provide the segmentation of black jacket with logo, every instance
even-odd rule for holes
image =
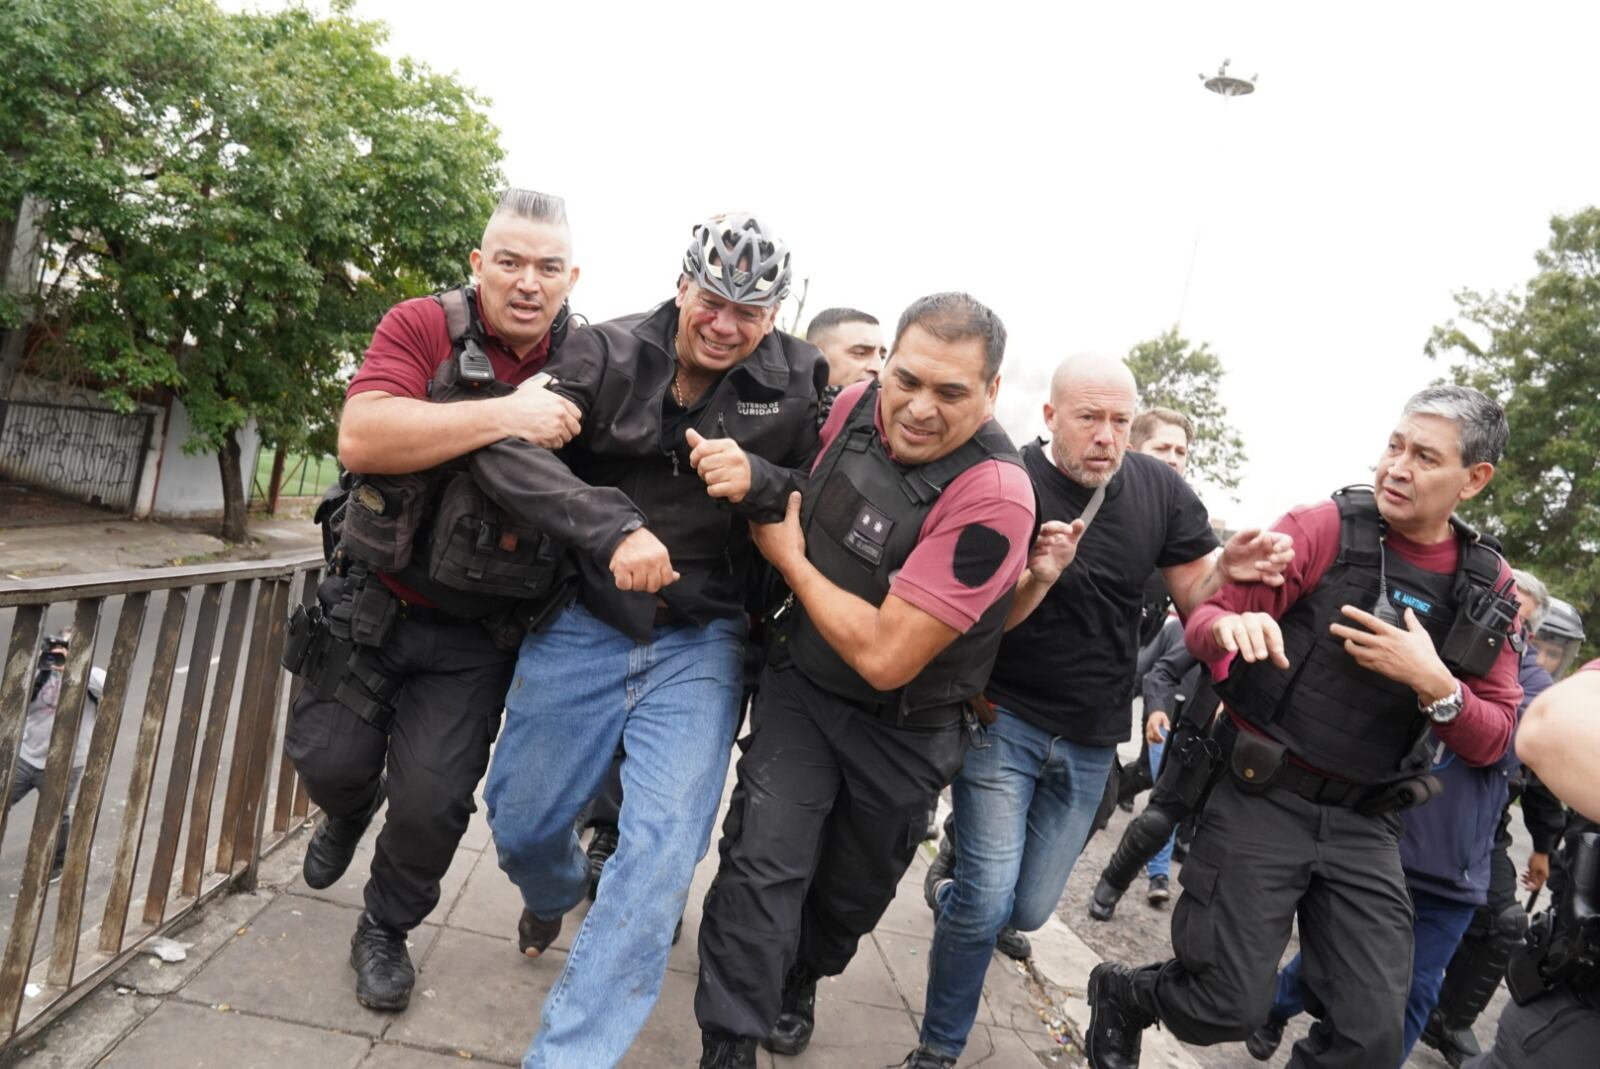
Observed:
[[[647,313],[624,317],[573,332],[547,369],[559,381],[555,389],[582,410],[582,431],[560,454],[570,471],[564,480],[557,464],[527,466],[530,444],[508,440],[479,451],[472,464],[479,483],[501,505],[535,520],[553,508],[562,514],[561,531],[580,552],[581,598],[594,614],[639,641],[647,640],[656,614],[657,595],[617,590],[609,569],[610,556],[628,532],[645,525],[666,546],[680,578],[659,593],[679,617],[699,624],[744,614],[750,545],[747,520],[781,520],[789,492],[800,489],[817,449],[819,401],[828,376],[827,364],[815,347],[775,329],[748,358],[727,371],[690,410],[682,424],[709,438],[731,437],[747,452],[753,470],[750,492],[737,506],[712,498],[688,461],[689,449],[682,430],[665,440],[662,406],[674,374],[678,309],[670,300]],[[592,488],[612,488],[628,501],[594,493]]]

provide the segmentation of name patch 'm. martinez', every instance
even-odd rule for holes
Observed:
[[[1391,589],[1390,594],[1392,600],[1398,604],[1412,608],[1416,612],[1430,617],[1433,607],[1432,603],[1403,590],[1397,589]]]
[[[741,415],[754,416],[775,415],[779,414],[780,407],[778,402],[754,402],[738,401],[736,405],[736,412]]]

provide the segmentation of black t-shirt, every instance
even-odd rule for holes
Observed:
[[[1219,545],[1203,504],[1181,477],[1163,462],[1128,451],[1071,563],[1031,615],[1004,637],[986,692],[989,699],[1030,723],[1081,745],[1114,745],[1129,738],[1128,689],[1136,668],[1140,614],[1146,580],[1154,569],[1179,565],[1205,556]],[[1072,481],[1055,466],[1042,439],[1022,448],[1023,461],[1037,493],[1041,521],[1077,519],[1094,492]]]

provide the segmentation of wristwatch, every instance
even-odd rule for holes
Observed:
[[[1463,705],[1463,697],[1461,685],[1458,680],[1450,694],[1427,705],[1419,704],[1421,711],[1436,725],[1450,724],[1460,713]]]

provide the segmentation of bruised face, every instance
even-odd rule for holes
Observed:
[[[676,347],[679,360],[689,367],[712,373],[720,373],[748,358],[775,326],[777,308],[735,303],[685,278],[680,281],[676,301],[679,311]]]
[[[1044,406],[1044,418],[1051,435],[1050,449],[1056,466],[1081,486],[1093,488],[1107,484],[1120,469],[1136,407],[1134,386],[1118,378],[1075,378]]]
[[[878,374],[883,360],[887,353],[880,326],[862,321],[844,322],[825,332],[817,343],[828,363],[830,370],[829,385],[844,387]]]
[[[1169,423],[1157,422],[1154,431],[1136,450],[1164,462],[1181,477],[1185,475],[1188,461],[1189,445],[1188,437],[1183,428]]]
[[[1403,417],[1393,431],[1377,465],[1374,486],[1379,510],[1386,522],[1404,536],[1428,545],[1449,537],[1449,519],[1459,503],[1476,495],[1487,484],[1495,469],[1485,461],[1468,466],[1463,463],[1459,427],[1452,419],[1434,414],[1414,413]]]
[[[942,458],[970,440],[991,413],[1000,378],[985,382],[985,344],[982,338],[969,338],[946,343],[915,323],[903,331],[881,377],[879,411],[887,445],[897,461],[907,464],[924,464]]]
[[[493,333],[520,358],[541,342],[578,279],[579,269],[573,265],[570,232],[566,225],[536,221],[504,213],[492,217],[484,233],[481,248],[473,250],[470,260],[477,287],[479,311]]]

